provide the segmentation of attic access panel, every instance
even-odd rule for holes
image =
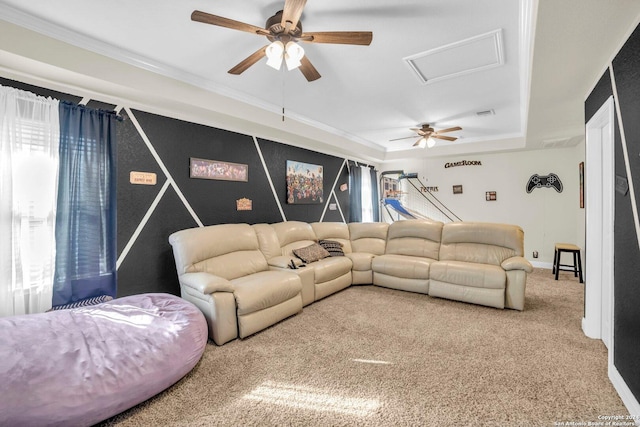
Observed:
[[[416,75],[422,84],[430,83],[504,65],[504,58],[502,38],[502,28],[493,31],[446,45],[403,58]]]

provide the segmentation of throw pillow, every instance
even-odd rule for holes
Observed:
[[[105,295],[101,295],[96,297],[92,297],[66,304],[52,307],[49,311],[68,309],[89,306],[113,300],[112,296]]]
[[[310,263],[330,256],[329,252],[324,249],[323,247],[316,243],[315,243],[305,247],[293,250],[293,253],[305,263]]]
[[[319,240],[319,242],[318,242],[323,248],[329,252],[330,256],[344,256],[344,252],[342,248],[343,245],[340,242],[331,240]]]

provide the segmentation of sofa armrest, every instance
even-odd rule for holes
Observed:
[[[300,259],[296,257],[284,256],[276,256],[268,260],[269,267],[285,268],[289,268],[291,261],[293,260],[296,266],[300,266],[304,264]]]
[[[502,262],[501,266],[505,271],[516,270],[522,270],[530,274],[533,270],[533,267],[531,263],[523,257],[515,256],[517,257],[511,257],[507,259]]]
[[[194,272],[192,273],[186,273],[180,276],[179,280],[182,285],[195,290],[203,294],[211,294],[215,292],[233,292],[234,290],[233,284],[230,281],[219,276],[204,272]]]

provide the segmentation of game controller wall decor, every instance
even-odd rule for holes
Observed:
[[[550,188],[554,188],[558,193],[562,192],[563,188],[562,183],[557,175],[553,173],[551,173],[545,176],[541,176],[537,174],[532,175],[529,179],[526,188],[527,193],[531,193],[534,189],[543,187]]]

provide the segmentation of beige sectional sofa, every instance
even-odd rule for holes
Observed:
[[[192,302],[202,310],[208,322],[210,338],[217,344],[221,345],[238,337],[244,338],[301,311],[303,307],[352,285],[369,284],[499,308],[524,309],[526,274],[532,271],[532,266],[523,256],[524,235],[520,226],[485,223],[444,223],[427,220],[406,220],[392,223],[309,223],[292,221],[270,224],[222,224],[178,231],[169,237],[174,253],[182,297]],[[344,256],[330,256],[317,246],[318,241],[334,245],[337,241]],[[316,261],[305,263],[294,252],[306,259],[322,258]]]

